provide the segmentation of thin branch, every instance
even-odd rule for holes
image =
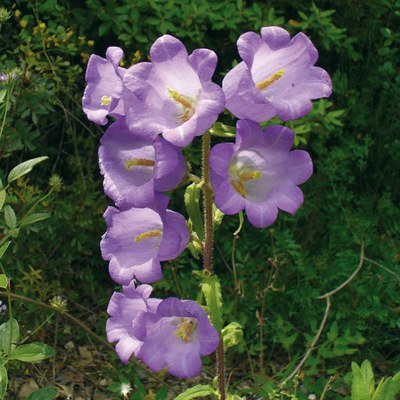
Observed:
[[[381,264],[367,257],[364,257],[364,260],[384,270],[390,274],[394,276],[398,279],[400,279],[400,275],[396,274],[395,272]]]
[[[282,386],[284,385],[295,376],[304,364],[313,350],[320,337],[322,333],[328,318],[330,310],[331,305],[330,296],[329,296],[327,297],[326,298],[326,307],[324,315],[317,333],[312,342],[309,348],[297,366],[292,372],[280,385]]]
[[[323,299],[331,296],[343,289],[346,286],[354,279],[359,272],[363,266],[365,258],[364,255],[364,244],[363,241],[361,245],[360,260],[358,266],[351,276],[345,281],[343,283],[333,290],[318,297],[316,298],[319,299]]]
[[[356,269],[349,278],[336,288],[333,290],[322,295],[317,297],[317,299],[326,299],[326,307],[324,315],[317,333],[314,338],[309,348],[299,363],[289,376],[283,380],[280,386],[284,385],[295,376],[304,364],[313,350],[321,335],[326,324],[329,314],[331,306],[331,297],[337,293],[349,284],[356,276],[360,271],[363,266],[365,258],[364,251],[364,241],[361,245],[360,256],[360,260],[358,265]]]

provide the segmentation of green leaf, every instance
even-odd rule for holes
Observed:
[[[193,387],[188,389],[176,397],[175,398],[174,400],[187,400],[200,397],[213,396],[216,398],[218,398],[216,391],[210,386],[208,385],[197,385]]]
[[[0,325],[0,340],[1,350],[8,355],[16,348],[15,343],[17,343],[20,337],[19,325],[16,319],[11,319],[11,323],[8,321]],[[11,346],[10,343],[10,338],[11,340]]]
[[[206,275],[200,284],[202,292],[203,292],[211,319],[214,326],[220,333],[223,325],[222,316],[222,301],[221,288],[220,284],[216,275],[212,275],[208,277]]]
[[[8,280],[6,275],[4,274],[0,274],[0,288],[5,289],[7,288],[8,284]]]
[[[51,400],[56,399],[58,395],[58,391],[57,388],[51,387],[47,388],[45,388],[34,391],[36,392],[31,393],[27,400]]]
[[[13,350],[9,356],[9,360],[18,360],[24,362],[34,362],[41,361],[54,355],[54,353],[51,347],[43,343],[30,343],[32,344],[21,345],[17,347]]]
[[[0,365],[0,399],[4,399],[7,390],[8,380],[7,371],[4,365]]]
[[[4,208],[4,214],[5,222],[8,228],[13,229],[16,227],[17,221],[15,213],[13,209],[8,205],[7,204]]]
[[[242,328],[240,324],[236,322],[233,322],[228,325],[222,329],[221,333],[223,340],[224,345],[224,349],[235,346],[235,345],[239,344],[243,337],[243,333]]]
[[[50,214],[48,213],[36,213],[32,214],[22,218],[19,225],[22,226],[31,224],[36,223],[40,221],[44,220],[50,217]]]
[[[11,242],[12,241],[8,241],[6,242],[1,246],[0,247],[0,259],[2,258],[4,254],[7,250]]]
[[[184,198],[185,205],[190,219],[192,222],[195,231],[200,241],[204,241],[204,227],[202,215],[200,207],[200,202],[202,183],[193,183],[187,187],[185,191]]]
[[[8,176],[8,183],[10,183],[15,180],[30,172],[35,165],[49,158],[46,156],[41,156],[43,157],[39,157],[25,161],[13,168],[10,172]]]
[[[6,193],[5,189],[1,189],[3,190],[0,190],[0,210],[2,209],[6,198]]]
[[[354,362],[352,364],[353,378],[351,400],[371,400],[372,393],[374,392],[374,377],[371,365],[367,359],[362,363],[361,368]]]

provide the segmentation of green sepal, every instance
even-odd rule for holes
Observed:
[[[174,400],[189,400],[195,398],[210,396],[214,396],[213,397],[218,399],[219,397],[218,392],[210,386],[208,385],[197,385],[193,387],[188,389],[176,397],[175,398]]]
[[[223,341],[224,345],[224,349],[235,346],[240,343],[243,338],[243,333],[242,328],[240,324],[236,322],[233,322],[228,325],[222,329],[221,334]]]
[[[213,225],[220,225],[222,222],[223,218],[225,214],[216,207],[214,203],[213,205]]]
[[[201,281],[200,286],[205,298],[207,307],[211,318],[212,323],[220,334],[223,324],[222,315],[222,301],[221,286],[218,279],[216,275],[203,274],[202,283]]]
[[[200,201],[202,190],[203,182],[199,183],[193,183],[188,186],[185,191],[184,198],[185,205],[191,222],[196,233],[200,241],[204,241],[204,227],[202,215],[200,205]]]
[[[43,343],[29,343],[31,344],[26,344],[18,346],[13,350],[11,352],[9,356],[9,360],[18,360],[24,362],[38,362],[53,356],[54,352],[51,347]]]
[[[213,136],[228,138],[233,138],[236,136],[235,131],[235,127],[224,124],[220,122],[216,122],[209,130],[210,134]]]
[[[8,180],[7,178],[8,183],[10,183],[15,180],[30,172],[35,165],[49,158],[46,156],[41,156],[43,157],[39,157],[25,161],[13,168],[8,175]]]

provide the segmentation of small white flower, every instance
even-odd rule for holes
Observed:
[[[132,391],[131,385],[128,383],[122,383],[121,386],[121,395],[126,396]]]

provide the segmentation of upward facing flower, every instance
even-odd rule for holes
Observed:
[[[324,69],[314,66],[318,57],[318,52],[310,40],[303,33],[299,33],[292,39],[287,31],[279,27],[264,27],[261,31],[261,37],[253,32],[248,32],[240,36],[237,43],[239,53],[243,60],[228,73],[223,81],[223,88],[226,98],[226,108],[239,118],[252,120],[258,122],[266,121],[276,115],[283,120],[289,120],[299,118],[307,114],[312,108],[311,100],[330,96],[332,88],[330,77]]]
[[[215,121],[224,108],[224,96],[220,87],[210,81],[216,66],[217,58],[213,51],[206,49],[197,49],[189,56],[183,44],[177,39],[169,35],[164,35],[155,41],[150,50],[151,62],[142,62],[129,68],[124,78],[124,93],[125,113],[129,129],[136,134],[149,138],[154,138],[161,133],[166,140],[177,146],[181,147],[189,145],[194,137],[202,135]]]
[[[271,125],[264,132],[257,123],[241,119],[237,124],[236,144],[226,143],[216,145],[211,151],[210,157],[211,177],[211,183],[215,193],[215,204],[223,212],[230,215],[235,214],[245,209],[249,220],[254,226],[261,228],[271,225],[277,217],[278,209],[294,214],[303,202],[303,194],[297,185],[306,181],[312,175],[312,164],[309,154],[302,150],[290,150],[293,143],[294,132],[283,126]]]

